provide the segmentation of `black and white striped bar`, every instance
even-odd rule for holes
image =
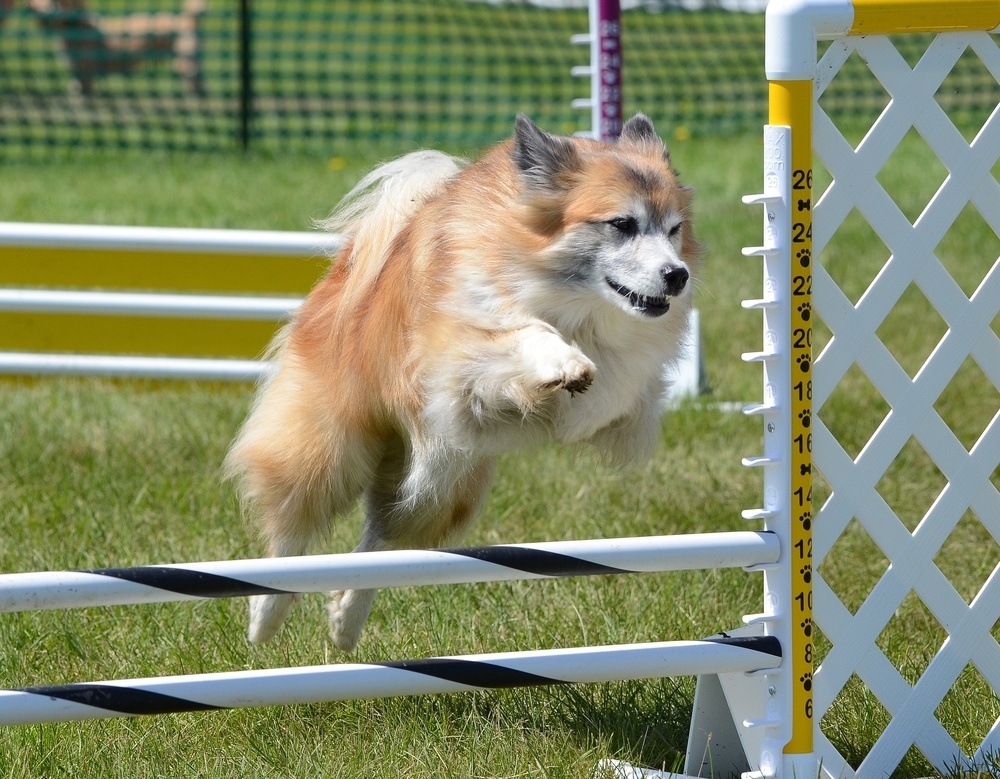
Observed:
[[[750,672],[775,669],[781,664],[780,644],[774,637],[724,638],[714,639],[475,655],[368,664],[347,664],[205,674],[0,690],[0,725],[8,725],[323,702],[341,700],[573,683],[583,683],[717,673]]]
[[[505,545],[439,550],[405,550],[132,567],[93,570],[0,574],[0,612],[27,611],[177,601],[265,594],[300,593],[435,584],[450,584],[555,577],[761,566],[776,563],[781,553],[777,537],[771,532],[745,531]]]

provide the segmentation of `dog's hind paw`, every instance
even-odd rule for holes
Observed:
[[[344,652],[351,653],[357,647],[364,625],[371,610],[377,590],[348,590],[332,592],[327,608],[331,637],[335,645]]]
[[[291,607],[302,597],[297,594],[281,594],[279,595],[266,595],[254,596],[250,598],[250,616],[248,632],[248,638],[251,643],[262,644],[272,639],[277,633],[283,624]]]

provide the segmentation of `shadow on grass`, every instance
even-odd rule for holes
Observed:
[[[548,691],[552,701],[552,718],[588,748],[604,747],[609,753],[604,757],[622,760],[638,766],[673,771],[682,770],[687,742],[695,679],[663,679],[639,682],[620,682],[607,684],[557,688]]]
[[[472,696],[448,696],[448,705],[468,706],[474,715],[495,723],[496,727],[504,729],[514,728],[528,732],[557,734],[573,746],[575,752],[594,755],[595,762],[609,757],[644,767],[679,771],[683,767],[694,688],[694,679],[662,679],[512,690]]]

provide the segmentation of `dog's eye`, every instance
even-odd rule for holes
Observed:
[[[668,232],[668,237],[673,238],[677,237],[680,233],[682,228],[683,222],[679,222],[671,227]]]
[[[608,224],[627,237],[633,237],[637,235],[639,231],[639,227],[637,219],[632,216],[618,217],[608,220]]]

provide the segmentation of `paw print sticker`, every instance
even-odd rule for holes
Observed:
[[[802,683],[803,687],[806,691],[811,691],[812,687],[812,674],[808,672],[799,678],[800,683]]]
[[[802,372],[807,372],[810,370],[811,362],[808,356],[804,355],[801,355],[795,359],[798,366]]]
[[[798,311],[803,321],[810,321],[811,317],[811,303],[803,303],[797,307],[797,311]]]
[[[800,573],[803,577],[803,581],[807,583],[811,583],[811,578],[812,570],[811,565],[806,565],[800,569]]]
[[[804,410],[798,414],[798,417],[802,423],[802,427],[807,428],[811,427],[811,412],[808,410]]]
[[[811,250],[807,249],[801,249],[796,254],[796,259],[798,260],[801,267],[805,268],[809,267],[811,260]]]
[[[809,530],[811,527],[811,512],[805,512],[799,517],[799,521],[800,521],[804,530]]]
[[[802,627],[804,635],[808,637],[812,636],[812,618],[807,618],[799,625]]]

